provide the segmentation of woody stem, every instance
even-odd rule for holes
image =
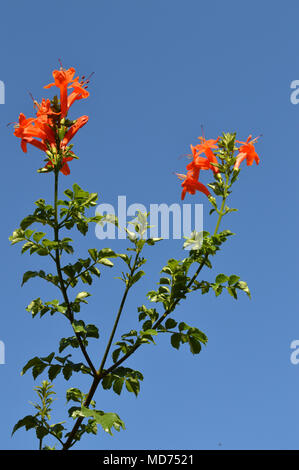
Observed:
[[[104,370],[105,363],[111,347],[112,343],[126,300],[129,291],[132,285],[130,280],[135,272],[137,265],[140,253],[140,249],[138,249],[135,258],[134,263],[130,270],[130,274],[119,308],[108,342],[100,365],[98,371],[96,371],[96,376],[95,376],[90,389],[84,402],[84,406],[88,407],[101,380],[107,374]],[[75,437],[78,430],[84,418],[79,416],[72,430],[69,435],[67,440],[64,444],[62,449],[67,450],[76,442]]]

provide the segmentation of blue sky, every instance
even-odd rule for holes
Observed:
[[[192,356],[186,347],[177,351],[170,347],[169,338],[161,338],[156,346],[143,347],[127,365],[143,371],[145,379],[138,399],[125,392],[120,396],[100,389],[97,394],[97,408],[117,412],[126,424],[126,430],[111,436],[103,434],[80,441],[79,449],[299,449],[299,367],[290,363],[290,342],[299,338],[299,325],[297,308],[298,266],[297,234],[298,230],[297,187],[298,161],[299,107],[290,103],[290,83],[299,78],[299,60],[298,3],[294,1],[274,3],[251,1],[250,8],[237,1],[110,1],[60,2],[53,0],[50,5],[36,1],[2,4],[1,49],[1,79],[6,85],[6,104],[0,106],[0,136],[2,145],[1,218],[1,307],[0,339],[5,343],[6,365],[0,365],[1,399],[0,445],[2,449],[33,449],[38,445],[33,432],[18,431],[11,439],[11,429],[17,420],[31,412],[32,388],[37,384],[29,373],[21,378],[20,371],[29,358],[36,355],[45,356],[57,349],[59,337],[72,334],[61,317],[31,318],[25,308],[32,299],[40,296],[47,300],[55,299],[55,291],[37,280],[20,287],[23,272],[45,266],[42,258],[21,254],[18,246],[10,247],[8,237],[40,196],[52,201],[52,176],[35,173],[41,165],[41,153],[31,147],[25,156],[7,123],[17,120],[19,113],[32,114],[31,92],[37,100],[52,95],[42,86],[52,81],[51,73],[61,59],[65,67],[74,66],[80,75],[95,72],[90,87],[90,98],[74,104],[71,116],[89,115],[89,121],[74,141],[79,160],[71,163],[71,175],[61,179],[64,189],[76,182],[88,190],[99,192],[99,201],[115,204],[118,195],[126,195],[128,203],[172,203],[180,201],[180,186],[173,172],[185,170],[186,159],[181,158],[200,134],[203,123],[207,137],[213,138],[225,131],[236,131],[240,140],[245,140],[249,134],[263,135],[256,147],[261,159],[260,166],[243,167],[230,204],[240,210],[225,219],[222,226],[236,233],[214,260],[213,276],[221,272],[238,274],[249,283],[253,300],[241,295],[238,301],[225,294],[218,298],[193,293],[176,311],[174,318],[198,327],[207,334],[210,341],[199,356]],[[98,323],[102,340],[99,346],[90,348],[94,357],[100,356],[109,332],[122,286],[114,277],[121,268],[118,263],[113,272],[106,270],[101,281],[90,289],[93,295],[83,315],[85,321]],[[137,325],[136,307],[146,302],[145,293],[155,287],[161,268],[170,257],[184,257],[179,240],[170,240],[148,250],[147,273],[129,299],[118,332],[125,332]],[[55,383],[57,398],[52,421],[64,420],[65,388],[78,385],[88,391],[88,381],[75,376],[67,384],[58,378]],[[76,237],[79,255],[83,255],[88,248],[108,246],[117,251],[126,250],[124,241],[99,241],[91,229],[86,239]],[[186,202],[204,202],[204,228],[212,231],[216,220],[208,215],[207,201],[199,194],[193,198],[187,195]]]

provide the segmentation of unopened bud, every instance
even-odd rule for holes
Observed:
[[[58,133],[60,141],[62,141],[65,135],[66,130],[67,129],[63,126],[59,128]]]

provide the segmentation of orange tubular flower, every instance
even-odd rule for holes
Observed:
[[[258,137],[252,139],[252,135],[249,135],[246,142],[236,141],[237,142],[243,144],[239,149],[239,153],[237,156],[236,161],[234,167],[234,169],[239,169],[239,167],[242,161],[246,159],[247,161],[247,165],[250,166],[252,165],[254,160],[258,165],[260,160],[255,150],[254,143],[257,141]]]
[[[55,113],[51,108],[51,102],[48,98],[46,101],[43,97],[41,104],[35,101],[34,104],[37,109],[36,114],[36,115],[39,119],[39,121],[44,122],[51,125],[52,121],[51,117],[55,115],[59,115],[61,113]]]
[[[89,96],[89,92],[87,91],[86,86],[83,81],[79,82],[79,77],[76,77],[72,84],[70,86],[75,90],[68,96],[67,103],[67,108],[69,109],[76,100],[79,100],[83,98],[87,98]]]
[[[204,157],[200,157],[199,154],[198,150],[192,145],[190,145],[193,157],[193,160],[186,166],[187,170],[198,169],[198,174],[201,169],[206,170],[214,168],[210,163],[208,159]],[[198,175],[196,178],[198,179]]]
[[[26,137],[21,139],[21,147],[24,153],[27,153],[27,145],[28,143],[34,146],[43,151],[47,151],[47,147],[44,143],[37,140],[32,137]]]
[[[33,122],[35,121],[35,118],[26,118],[26,116],[22,113],[20,113],[19,118],[19,122],[15,127],[14,135],[18,137],[22,137],[23,133],[28,126]]]
[[[181,198],[183,201],[187,192],[193,195],[195,194],[196,190],[197,190],[203,193],[208,197],[211,195],[209,191],[206,186],[198,181],[196,177],[194,177],[194,173],[192,170],[187,172],[187,175],[177,174],[177,175],[180,179],[184,179],[183,183],[180,185],[184,188],[183,189],[181,196]]]
[[[55,136],[53,130],[46,123],[41,121],[40,118],[28,118],[22,113],[20,113],[19,118],[19,123],[15,127],[14,135],[21,138],[21,146],[23,151],[27,153],[27,142],[37,147],[42,150],[47,150],[46,141],[55,146]],[[37,141],[35,138],[40,138],[42,142]]]
[[[195,147],[198,153],[198,155],[202,153],[204,153],[208,159],[209,163],[218,164],[218,163],[217,159],[212,150],[217,148],[217,143],[219,139],[219,136],[216,140],[214,139],[206,140],[205,137],[198,137],[198,139],[202,142],[196,146]],[[211,165],[210,165],[210,167],[213,171],[215,174],[220,172],[219,171],[218,167]]]
[[[87,118],[89,117],[84,115],[77,119],[75,123],[70,127],[61,143],[61,148],[63,148],[67,146],[69,142],[74,136],[78,131],[81,128],[87,123],[89,118]]]
[[[68,97],[67,96],[67,90],[68,86],[72,81],[76,70],[72,67],[67,70],[63,69],[59,70],[53,70],[54,83],[50,83],[43,88],[49,88],[56,85],[60,90],[60,98],[61,114],[61,118],[66,117],[68,109],[67,104]]]
[[[56,98],[52,100],[43,98],[40,103],[33,99],[36,117],[32,118],[28,118],[21,112],[19,116],[19,121],[15,126],[14,131],[14,135],[21,139],[21,147],[23,152],[27,153],[27,144],[30,144],[46,153],[46,164],[44,168],[58,170],[65,175],[70,174],[69,162],[78,157],[70,150],[72,146],[68,147],[70,141],[78,131],[82,127],[88,122],[88,116],[82,116],[76,120],[70,121],[65,119],[69,108],[75,101],[89,96],[89,92],[87,91],[89,80],[83,76],[80,80],[77,76],[74,80],[75,68],[63,69],[61,66],[61,69],[53,71],[54,82],[45,86],[46,89],[54,86],[58,87],[60,91],[60,110],[55,108],[57,107]],[[68,88],[73,89],[68,97]]]
[[[35,122],[30,123],[26,128],[22,130],[22,137],[26,138],[27,137],[36,137],[42,139],[42,141],[48,141],[50,144],[55,145],[55,136],[53,130],[46,124],[37,119],[33,121]]]

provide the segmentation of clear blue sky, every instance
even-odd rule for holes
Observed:
[[[290,82],[299,78],[299,60],[298,1],[259,2],[172,0],[83,1],[45,3],[32,1],[1,4],[1,78],[6,84],[6,104],[0,106],[2,228],[1,233],[1,319],[0,338],[6,346],[6,365],[0,365],[1,449],[30,449],[38,446],[33,432],[18,431],[11,440],[10,433],[16,421],[31,411],[32,389],[35,384],[31,375],[20,376],[20,371],[29,358],[36,355],[44,356],[57,349],[58,338],[71,334],[67,325],[58,317],[31,318],[25,308],[32,299],[40,296],[47,300],[55,298],[54,290],[35,279],[21,288],[22,272],[43,266],[44,260],[36,256],[21,255],[18,246],[10,247],[8,237],[39,196],[52,200],[52,175],[37,175],[36,170],[40,165],[40,153],[34,148],[23,154],[8,122],[15,121],[21,111],[29,115],[33,110],[28,91],[38,99],[52,94],[41,87],[52,80],[51,73],[61,59],[66,67],[74,66],[81,75],[95,71],[90,88],[90,98],[74,105],[73,115],[89,114],[90,120],[74,141],[76,152],[81,158],[71,164],[71,175],[63,179],[65,188],[77,182],[84,188],[99,193],[101,202],[115,203],[118,195],[126,195],[128,203],[172,203],[180,200],[180,186],[173,173],[184,171],[186,161],[180,157],[197,138],[202,123],[209,139],[225,131],[236,131],[242,141],[250,134],[264,134],[256,147],[262,161],[259,166],[243,167],[241,177],[233,192],[232,203],[240,211],[226,218],[223,226],[237,233],[214,261],[214,273],[236,273],[248,282],[253,297],[251,301],[244,295],[237,302],[225,294],[218,298],[194,294],[178,308],[175,317],[198,327],[208,335],[208,345],[199,356],[192,356],[186,347],[178,351],[170,347],[168,338],[161,338],[158,345],[145,347],[127,365],[143,371],[145,378],[138,399],[124,391],[121,397],[100,389],[97,395],[97,408],[116,412],[125,421],[127,429],[111,437],[101,432],[98,436],[82,440],[77,449],[299,449],[299,367],[290,363],[290,342],[299,338],[298,303],[296,293],[298,289],[298,199],[297,186],[299,143],[299,107],[290,103]],[[148,251],[152,256],[147,271],[135,294],[130,296],[119,332],[125,332],[136,325],[136,306],[145,302],[145,293],[156,285],[159,270],[170,256],[184,256],[179,241],[170,241]],[[99,325],[103,341],[107,338],[122,285],[111,279],[118,273],[106,270],[102,280],[91,289],[94,294],[82,318]],[[87,252],[87,248],[108,246],[119,251],[125,248],[125,242],[100,242],[91,230],[86,239],[78,238],[80,256]],[[65,381],[56,379],[56,389],[58,393],[53,420],[63,421]],[[66,386],[80,385],[88,391],[88,382],[74,376]],[[212,229],[216,221],[205,211],[205,229]],[[185,202],[206,202],[200,195]],[[95,358],[99,351],[91,349]]]

